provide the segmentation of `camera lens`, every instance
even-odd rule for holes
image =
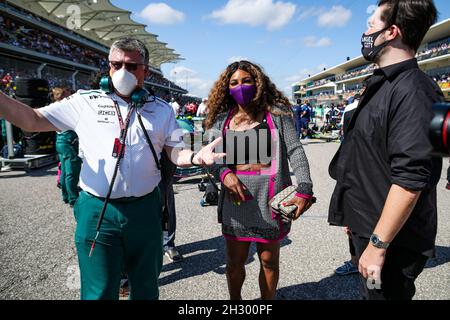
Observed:
[[[449,156],[450,154],[450,103],[439,103],[433,105],[433,110],[434,116],[431,123],[430,130],[430,137],[434,150],[434,155]]]

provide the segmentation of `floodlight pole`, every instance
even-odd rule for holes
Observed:
[[[42,78],[42,71],[47,65],[47,63],[44,63],[40,65],[37,70],[37,74],[38,78]]]
[[[77,90],[76,85],[76,77],[79,72],[77,69],[72,75],[72,87],[73,91],[76,91]]]

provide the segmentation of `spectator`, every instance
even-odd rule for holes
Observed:
[[[180,106],[174,97],[173,99],[172,97],[170,105],[172,106],[173,111],[176,117],[177,116],[180,114]]]
[[[203,98],[202,102],[199,106],[197,110],[196,116],[198,117],[202,117],[207,115],[207,103],[208,99],[207,98]]]

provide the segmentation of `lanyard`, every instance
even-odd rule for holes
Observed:
[[[128,127],[131,116],[132,113],[134,108],[132,106],[128,112],[127,119],[126,117],[125,122],[124,124],[123,118],[121,114],[119,106],[117,101],[114,100],[114,104],[118,118],[120,127],[120,137],[121,143],[124,143],[125,137],[125,132],[127,127]]]
[[[96,244],[97,238],[98,240],[101,225],[103,221],[106,210],[107,205],[109,201],[116,178],[120,165],[122,159],[124,155],[125,138],[127,133],[132,112],[136,108],[131,107],[129,111],[126,119],[124,124],[117,101],[114,101],[116,111],[118,115],[121,130],[120,141],[116,137],[113,152],[113,157],[117,158],[116,164],[107,195],[104,202],[99,218],[96,229],[96,235],[93,242],[90,250],[89,257],[91,257]]]

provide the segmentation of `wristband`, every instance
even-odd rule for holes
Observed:
[[[225,178],[228,174],[234,172],[230,169],[226,169],[220,176],[220,179],[223,184]]]
[[[295,196],[303,199],[310,200],[311,200],[313,196],[311,195],[309,195],[298,193],[297,192]]]

